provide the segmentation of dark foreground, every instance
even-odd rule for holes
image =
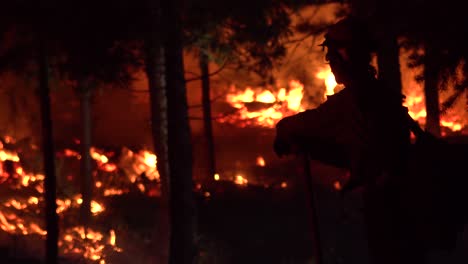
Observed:
[[[307,196],[300,190],[300,186],[283,188],[279,187],[238,186],[230,182],[217,182],[205,187],[204,193],[197,194],[200,256],[197,263],[285,263],[313,263],[314,254],[311,239],[310,217]],[[334,190],[317,184],[318,210],[320,217],[320,231],[324,263],[368,263],[365,240],[363,234],[361,213],[359,195],[350,196],[346,201],[341,200]],[[107,263],[128,263],[133,259],[149,261],[144,255],[150,255],[150,248],[144,243],[146,231],[151,230],[154,216],[150,209],[155,207],[154,201],[140,197],[119,197],[111,203],[118,208],[104,217],[115,225],[117,223],[131,235],[126,236],[138,240],[139,249],[132,252],[140,256],[124,256],[130,253],[123,253]],[[468,263],[468,249],[466,240],[459,243],[459,247],[453,254],[432,253],[427,263]],[[22,249],[13,245],[8,249],[0,250],[1,263],[42,263],[33,257],[26,257],[21,254]],[[78,260],[64,260],[63,263],[85,263]],[[205,198],[205,191],[210,192],[210,196]],[[126,246],[122,244],[124,251]]]

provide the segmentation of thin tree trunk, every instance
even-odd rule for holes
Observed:
[[[90,149],[91,145],[91,92],[90,88],[86,82],[80,82],[80,93],[81,115],[82,128],[81,149],[81,192],[82,196],[81,215],[81,224],[88,226],[91,218],[91,204],[93,185],[91,161]]]
[[[200,50],[200,54],[199,58],[201,74],[202,88],[202,100],[203,118],[204,130],[206,145],[208,154],[208,172],[209,177],[213,177],[216,172],[216,162],[214,142],[213,134],[212,121],[211,103],[210,92],[209,67],[209,63],[207,54]]]
[[[55,159],[51,113],[49,89],[49,81],[48,64],[44,40],[40,39],[39,60],[39,91],[42,126],[42,146],[44,154],[44,162],[45,178],[44,187],[45,191],[46,227],[47,234],[46,239],[46,263],[51,264],[57,263],[58,251],[58,235],[59,231],[58,224],[58,217],[56,211],[56,186],[55,163]]]
[[[425,130],[436,136],[440,137],[440,110],[439,105],[438,82],[438,75],[437,58],[433,52],[430,44],[427,44],[425,49],[424,74],[424,89],[426,109],[426,119]]]
[[[154,148],[157,155],[157,166],[160,177],[161,189],[161,202],[157,216],[155,228],[155,237],[153,247],[155,251],[156,258],[155,263],[168,263],[169,259],[170,229],[169,206],[169,183],[168,142],[168,134],[167,105],[164,60],[164,53],[163,44],[160,38],[160,34],[156,33],[161,29],[160,22],[161,17],[160,6],[154,1],[149,1],[152,22],[146,45],[146,71],[150,95],[150,107],[152,135]]]
[[[195,219],[195,212],[193,192],[192,173],[192,157],[191,134],[188,116],[188,110],[184,72],[182,37],[182,30],[180,12],[180,1],[164,0],[164,23],[167,28],[165,46],[166,76],[168,108],[168,153],[171,179],[170,182],[170,205],[171,227],[170,264],[189,264],[193,263],[195,250],[194,241]]]

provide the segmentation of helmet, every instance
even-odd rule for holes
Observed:
[[[325,36],[325,41],[320,45],[325,47],[332,48],[358,48],[364,51],[370,52],[375,51],[376,46],[376,42],[369,30],[366,24],[361,20],[355,17],[350,16],[343,19],[334,24],[329,27]]]

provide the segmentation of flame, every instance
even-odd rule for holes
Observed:
[[[400,60],[402,79],[403,92],[406,97],[404,105],[408,107],[410,116],[423,126],[425,125],[427,113],[425,104],[424,83],[416,81],[415,77],[421,74],[425,67],[409,68],[408,63],[409,57],[415,50],[402,50],[401,52]],[[467,104],[467,98],[465,97],[460,99],[461,100],[445,113],[440,115],[440,124],[443,129],[441,133],[443,137],[448,131],[462,131],[463,134],[466,128],[467,122],[466,108]],[[446,90],[439,92],[439,97],[440,103],[446,100],[448,96],[450,96],[454,86],[457,83],[456,80],[462,81],[464,75],[460,68],[448,83],[448,86]],[[421,50],[416,52],[421,54],[425,51]],[[462,67],[462,63],[458,66]]]
[[[115,246],[116,242],[116,236],[115,231],[111,229],[110,232],[109,244],[113,246]]]
[[[297,113],[306,109],[302,104],[304,85],[300,82],[296,80],[290,80],[288,89],[282,88],[278,89],[277,92],[264,88],[255,89],[248,87],[242,91],[236,91],[235,87],[231,87],[231,91],[226,95],[226,100],[232,107],[237,108],[236,114],[217,118],[219,122],[233,123],[242,127],[254,125],[255,126],[274,127],[277,122],[285,116]],[[410,85],[411,89],[405,89],[406,100],[404,105],[408,107],[410,115],[422,125],[425,125],[426,112],[424,100],[424,93],[421,85],[412,81],[403,85],[406,86]],[[338,86],[334,76],[329,66],[327,66],[318,70],[314,77],[324,82],[325,88],[325,100],[329,96],[334,94]],[[466,126],[466,122],[464,116],[460,114],[452,114],[451,116],[441,115],[441,126],[445,127],[453,131],[458,131],[463,130]],[[255,103],[264,104],[264,107],[260,109],[249,109],[249,105]],[[401,72],[407,74],[408,69],[403,69]]]
[[[214,176],[214,180],[217,181],[221,180],[220,179],[220,176],[217,172]]]
[[[43,196],[45,175],[26,172],[20,164],[20,158],[15,151],[2,149],[3,145],[0,145],[0,158],[2,162],[8,160],[14,162],[12,176],[3,170],[4,164],[0,161],[0,183],[4,183],[7,179],[11,179],[7,187],[14,189],[17,195],[13,198],[0,201],[0,229],[10,234],[17,235],[29,235],[33,234],[44,236],[48,233],[43,229],[45,225],[42,212],[44,200]],[[60,254],[68,254],[79,255],[89,260],[106,263],[105,258],[109,251],[123,252],[116,244],[116,233],[112,228],[108,235],[97,230],[85,229],[79,226],[73,227],[64,227],[59,238],[59,244]],[[142,169],[150,179],[154,180],[158,176],[156,168],[156,155],[148,151],[141,151],[133,156],[131,167]],[[83,201],[80,194],[70,197],[60,197],[56,199],[57,207],[56,213],[61,216],[70,210],[75,210],[79,208]],[[96,198],[104,196],[124,194],[125,190],[108,186],[106,182],[96,179],[95,184],[98,191]],[[96,162],[100,170],[111,167],[117,170],[117,164],[111,163],[108,157],[95,148],[91,148],[90,154]],[[90,210],[93,216],[98,215],[106,210],[104,204],[97,200],[92,200]],[[66,148],[59,156],[79,159],[82,157],[76,152]],[[137,182],[136,186],[142,191],[148,188],[141,182]],[[28,196],[24,197],[21,190],[25,190]],[[104,171],[112,171],[108,169]],[[97,175],[96,171],[93,175]]]
[[[2,161],[11,160],[9,161],[19,162],[19,158],[17,154],[17,153],[12,152],[7,150],[1,149],[0,152],[0,160]]]
[[[143,174],[151,181],[159,180],[160,176],[157,167],[157,158],[155,154],[150,152],[146,150],[142,150],[136,153],[132,152],[134,151],[127,150],[127,158],[131,163],[130,168],[127,169],[131,182],[135,183],[137,179]]]
[[[103,164],[107,163],[109,161],[108,157],[103,154],[98,153],[94,147],[91,147],[90,150],[90,154],[92,158],[98,162],[98,163]]]
[[[326,67],[328,68],[321,69],[316,75],[317,78],[324,81],[325,87],[326,87],[325,96],[333,95],[335,93],[335,89],[337,85],[337,83],[333,74],[331,71],[330,67]]]
[[[427,113],[425,107],[424,96],[423,94],[415,93],[413,92],[406,96],[404,105],[409,108],[408,109],[409,114],[414,120],[418,121],[421,125],[425,124]],[[457,115],[451,116],[440,115],[440,125],[449,129],[454,132],[461,131],[465,126],[464,119]]]
[[[233,107],[237,109],[236,115],[232,117],[218,117],[219,122],[237,123],[241,122],[240,126],[254,125],[268,127],[273,127],[280,119],[289,114],[304,110],[301,104],[304,87],[302,83],[296,80],[290,80],[288,88],[281,88],[276,92],[266,89],[254,90],[250,87],[248,87],[243,91],[236,91],[235,86],[231,87],[231,92],[226,95],[227,102]],[[249,104],[255,104],[255,103],[259,104],[263,108],[254,110],[249,110]]]
[[[236,175],[234,179],[234,183],[240,185],[246,185],[248,184],[248,180],[241,175]]]
[[[93,215],[97,215],[105,210],[104,206],[101,204],[93,200],[91,202],[91,212]]]

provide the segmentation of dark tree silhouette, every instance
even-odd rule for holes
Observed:
[[[202,90],[202,97],[201,97],[203,116],[203,125],[206,145],[208,152],[208,173],[209,177],[213,177],[216,172],[216,166],[215,147],[214,143],[212,122],[211,101],[210,76],[209,67],[209,62],[208,55],[202,51],[201,51],[199,55],[199,64],[201,72]]]
[[[140,32],[128,34],[129,30],[128,19],[139,21],[137,16],[129,18],[126,9],[130,3],[123,1],[113,2],[111,6],[109,1],[94,2],[86,0],[74,3],[65,3],[55,2],[52,15],[48,29],[50,38],[54,40],[55,68],[61,79],[66,80],[70,83],[71,88],[75,89],[80,98],[82,134],[81,141],[81,190],[82,196],[81,215],[80,220],[83,225],[88,225],[91,218],[91,204],[93,187],[92,162],[90,151],[92,143],[92,106],[91,102],[94,91],[101,86],[107,85],[122,86],[128,85],[132,79],[133,70],[137,67],[141,67],[141,61],[134,49],[133,44],[135,34]]]
[[[169,255],[170,231],[169,204],[170,184],[170,168],[168,158],[168,116],[167,109],[165,60],[162,34],[163,30],[162,23],[162,13],[160,1],[156,1],[148,0],[148,23],[149,29],[147,34],[145,43],[146,65],[145,69],[148,80],[148,86],[150,98],[151,128],[154,148],[157,155],[157,164],[161,185],[161,198],[158,219],[156,219],[154,246],[156,253],[158,263],[168,263]]]
[[[38,85],[37,93],[40,106],[42,146],[45,178],[44,186],[46,227],[47,234],[45,244],[45,262],[53,264],[58,262],[58,237],[59,233],[56,198],[55,154],[53,140],[51,113],[49,91],[49,56],[50,50],[49,43],[47,39],[47,19],[49,15],[48,9],[45,6],[45,1],[40,1],[30,6],[26,6],[22,1],[11,1],[2,5],[0,25],[0,36],[3,37],[5,32],[15,32],[6,39],[1,39],[0,58],[0,71],[12,70],[17,72],[21,72],[25,70],[28,63],[34,62],[37,67],[37,71],[35,75]],[[2,45],[9,42],[9,45]]]
[[[194,239],[195,231],[195,213],[193,192],[192,171],[192,157],[191,134],[189,125],[188,112],[184,74],[181,14],[181,2],[177,1],[163,0],[163,20],[167,31],[165,32],[166,40],[164,44],[165,54],[168,113],[168,154],[170,170],[170,206],[171,228],[170,255],[169,263],[173,264],[192,263],[195,255]]]
[[[41,111],[42,135],[42,147],[44,154],[44,167],[45,173],[44,192],[46,204],[46,229],[47,233],[46,244],[46,263],[57,264],[58,250],[58,236],[59,232],[58,223],[58,216],[56,212],[57,205],[56,202],[56,186],[55,163],[55,151],[54,147],[52,126],[49,91],[49,68],[47,58],[46,42],[44,38],[43,34],[39,33],[38,47],[39,83],[39,98]],[[40,33],[44,28],[39,28]]]

